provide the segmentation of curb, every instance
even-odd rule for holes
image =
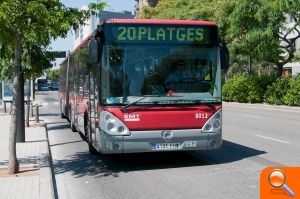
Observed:
[[[50,147],[48,134],[47,125],[45,122],[40,125],[42,129],[42,134],[46,142],[42,142],[41,146],[40,144],[40,150],[42,146],[46,149],[45,154],[41,156],[40,175],[45,177],[44,181],[42,177],[41,179],[40,177],[40,198],[47,198],[49,195],[49,199],[58,199],[57,189],[56,184],[53,162]]]
[[[223,102],[223,105],[234,106],[246,107],[247,106],[253,108],[265,108],[277,110],[283,110],[287,111],[285,110],[296,111],[300,111],[300,107],[294,106],[279,105],[263,104],[256,104],[258,103],[254,104],[246,103],[230,102]]]

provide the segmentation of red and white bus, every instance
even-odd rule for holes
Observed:
[[[220,42],[217,25],[213,22],[204,21],[176,20],[128,19],[109,19],[98,26],[97,30],[84,41],[61,65],[60,92],[60,98],[62,117],[67,117],[70,121],[72,130],[80,132],[86,136],[91,154],[100,153],[106,154],[170,151],[205,150],[218,149],[222,143],[222,110],[221,83],[222,69],[228,68],[228,49]]]

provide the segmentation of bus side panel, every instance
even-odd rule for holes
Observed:
[[[67,71],[67,63],[66,61],[62,63],[60,67],[60,75],[59,90],[60,106],[61,112],[63,116],[66,116],[66,87]]]
[[[69,96],[68,113],[68,118],[69,120],[72,119],[71,116],[74,111],[74,90],[75,92],[74,86],[75,70],[75,63],[74,58],[72,55],[69,59],[69,79],[68,77],[69,83]]]
[[[78,128],[82,133],[85,133],[84,124],[84,117],[88,110],[89,98],[88,90],[89,88],[89,73],[87,65],[87,54],[88,46],[86,42],[79,50],[80,58],[79,57],[78,72],[78,78],[76,82],[77,82],[78,87],[77,104]]]

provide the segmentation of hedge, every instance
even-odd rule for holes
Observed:
[[[272,85],[268,86],[267,90],[264,97],[265,97],[265,102],[272,104],[280,105],[285,104],[283,99],[287,92],[290,88],[290,79],[282,77],[280,78],[278,78]]]
[[[223,96],[223,100],[228,101],[247,103],[260,103],[264,101],[264,94],[266,90],[268,85],[272,84],[275,80],[275,78],[274,77],[264,76],[259,76],[251,77],[244,75],[236,75],[231,78],[227,80],[223,86],[223,91],[222,89]]]
[[[294,79],[292,79],[290,84],[290,88],[287,92],[283,99],[284,103],[291,106],[300,106],[300,75],[299,75]]]
[[[231,78],[225,81],[223,88],[223,100],[232,102],[249,103],[260,103],[265,102],[271,104],[283,105],[282,104],[293,106],[300,106],[300,75],[294,78],[286,78],[282,77],[277,79],[275,77],[265,76],[260,76],[250,77],[246,75],[236,75]]]

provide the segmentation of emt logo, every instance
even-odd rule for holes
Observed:
[[[138,114],[125,114],[124,116],[124,120],[127,121],[140,121],[140,115]]]

